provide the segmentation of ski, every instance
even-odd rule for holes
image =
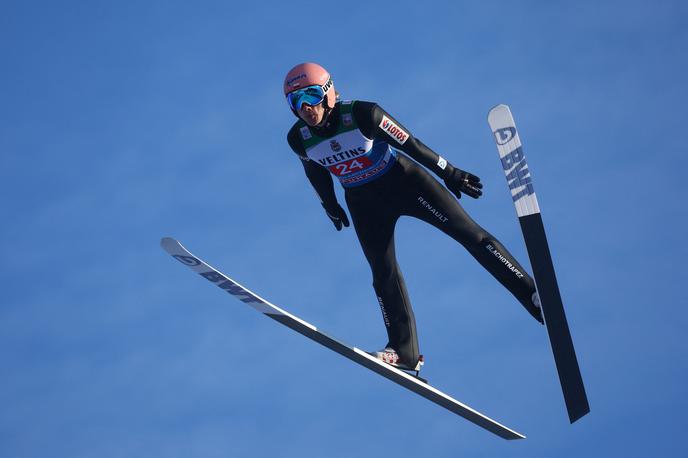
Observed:
[[[324,333],[311,324],[260,297],[192,254],[173,238],[166,237],[161,240],[161,247],[171,256],[220,288],[265,315],[297,332],[388,379],[487,430],[505,439],[524,439],[525,436],[491,419],[433,387],[426,382],[403,371],[386,364],[366,352],[342,342]]]
[[[572,423],[588,413],[590,409],[557,282],[543,223],[530,172],[527,165],[513,117],[507,105],[498,105],[489,112],[488,122],[494,135],[501,161],[516,210],[529,256],[551,346],[570,421]]]

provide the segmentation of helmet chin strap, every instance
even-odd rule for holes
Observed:
[[[325,126],[333,109],[329,107],[328,101],[328,97],[327,94],[321,103],[322,103],[324,107],[324,111],[323,118],[320,123],[313,127],[317,128],[321,128]]]

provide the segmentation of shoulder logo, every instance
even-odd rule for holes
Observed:
[[[342,115],[342,121],[343,125],[348,127],[353,125],[352,113],[346,113]]]
[[[445,170],[447,166],[447,160],[440,156],[437,164],[440,169]]]
[[[339,152],[341,149],[342,148],[340,144],[335,140],[331,140],[330,142],[330,146],[333,152]]]
[[[513,127],[505,127],[507,128],[502,128],[495,131],[494,133],[497,144],[501,146],[509,142],[515,137],[516,133],[516,129]]]
[[[409,134],[402,129],[389,118],[387,116],[383,115],[382,121],[379,125],[379,127],[398,142],[398,143],[403,145],[408,138],[409,138]]]
[[[306,126],[300,128],[300,132],[303,139],[303,140],[307,140],[313,137],[308,127]]]

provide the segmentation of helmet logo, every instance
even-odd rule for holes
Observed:
[[[323,92],[327,93],[328,90],[332,87],[333,83],[333,81],[331,77],[328,80],[322,87]]]
[[[292,78],[287,81],[287,85],[294,87],[296,87],[300,85],[301,84],[296,81],[303,78],[306,78],[306,74],[303,73],[299,75]]]
[[[335,140],[331,140],[330,142],[330,146],[333,152],[339,152],[341,149],[341,145]]]

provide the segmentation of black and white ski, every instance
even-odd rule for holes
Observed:
[[[513,117],[508,106],[499,104],[489,112],[488,121],[494,135],[501,161],[523,233],[537,288],[540,298],[546,325],[568,413],[571,424],[590,411],[584,386],[558,286],[543,223],[530,172],[527,165]]]
[[[162,248],[173,257],[219,287],[256,310],[284,325],[359,364],[410,390],[487,430],[505,439],[522,439],[526,436],[506,427],[456,400],[416,377],[382,362],[368,353],[357,348],[348,345],[318,330],[315,326],[276,306],[250,291],[193,255],[174,239],[166,237],[161,240]]]

